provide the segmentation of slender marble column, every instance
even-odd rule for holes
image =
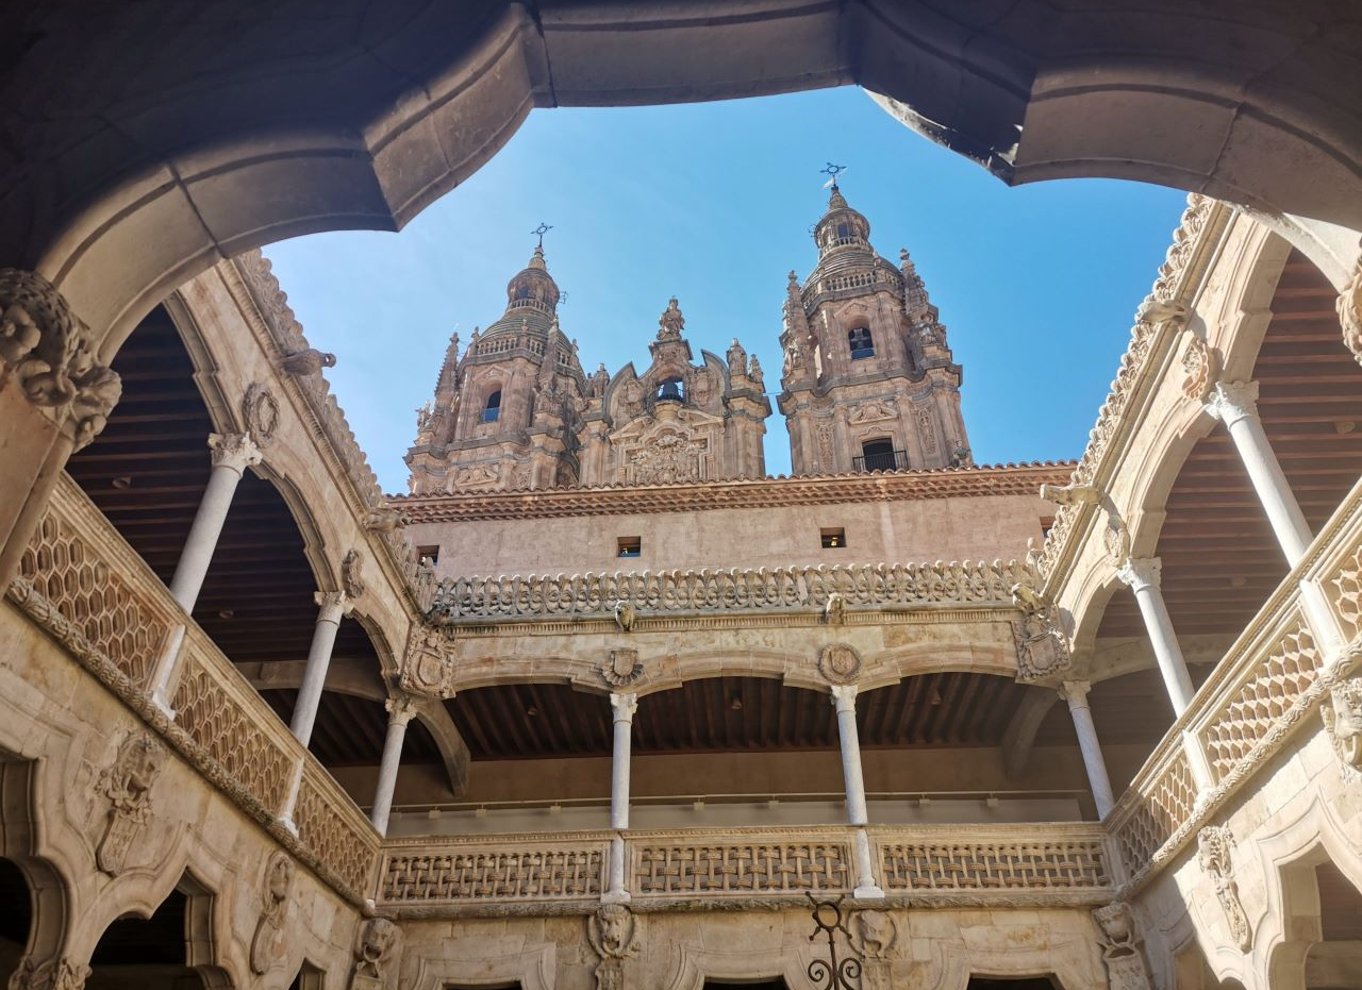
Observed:
[[[868,836],[864,828],[868,821],[868,817],[855,711],[855,701],[858,689],[855,683],[831,686],[832,702],[836,710],[849,825],[857,826],[854,853],[856,862],[857,882],[853,896],[860,898],[881,898],[885,895],[875,881]]]
[[[1117,570],[1117,577],[1133,590],[1175,713],[1180,716],[1188,705],[1194,692],[1185,660],[1183,656],[1160,590],[1161,562],[1158,558],[1128,558]]]
[[[1211,416],[1225,423],[1289,566],[1294,567],[1304,556],[1313,538],[1306,520],[1269,443],[1256,408],[1258,382],[1217,383],[1205,408]]]
[[[208,444],[212,451],[212,470],[170,586],[171,594],[187,613],[192,613],[217,544],[237,487],[247,466],[261,463],[261,454],[249,434],[215,434],[209,435]]]
[[[1090,684],[1085,681],[1064,681],[1059,692],[1068,705],[1077,735],[1082,756],[1099,817],[1104,820],[1114,806],[1114,795],[1087,700]]]
[[[632,692],[609,694],[613,715],[613,748],[611,794],[611,828],[621,832],[629,828],[629,806],[631,735],[633,718],[637,708],[637,694]],[[626,887],[625,868],[627,856],[623,835],[615,835],[611,846],[609,888],[603,896],[605,902],[622,902],[631,899]]]
[[[291,724],[291,731],[304,747],[309,744],[340,621],[352,608],[352,603],[343,591],[316,593],[315,600],[320,608],[308,657]]]
[[[386,836],[402,750],[408,724],[417,714],[417,705],[412,698],[404,696],[388,698],[385,703],[389,718],[371,816],[371,821],[380,834]]]

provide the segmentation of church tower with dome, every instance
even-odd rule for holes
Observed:
[[[814,474],[968,466],[972,462],[960,405],[961,368],[953,359],[946,332],[905,249],[898,268],[876,253],[869,240],[870,226],[865,216],[850,207],[834,179],[827,210],[813,230],[820,260],[801,287],[795,272],[789,274],[781,340],[784,356],[778,405],[787,420],[794,474]]]

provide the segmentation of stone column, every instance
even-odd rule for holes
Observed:
[[[261,453],[248,433],[236,434],[214,434],[209,435],[208,444],[212,451],[212,470],[170,586],[171,593],[187,614],[192,612],[218,541],[237,486],[247,466],[261,463]]]
[[[1175,713],[1180,716],[1187,707],[1194,692],[1188,671],[1160,590],[1161,562],[1158,558],[1129,558],[1117,569],[1117,577],[1133,590]]]
[[[417,705],[413,699],[403,696],[388,698],[385,703],[389,718],[376,789],[371,814],[371,821],[379,833],[386,836],[395,786],[400,765],[401,755],[408,724],[417,714]]]
[[[1211,416],[1225,423],[1289,566],[1294,567],[1303,557],[1313,538],[1308,525],[1266,436],[1256,406],[1259,387],[1257,382],[1223,382],[1216,385],[1205,408]]]
[[[633,692],[611,693],[610,699],[613,715],[613,744],[610,827],[617,832],[611,846],[609,888],[602,898],[608,902],[623,902],[631,899],[626,887],[626,851],[623,835],[617,834],[629,828],[629,799],[632,720],[637,709],[637,694]]]
[[[352,604],[344,592],[317,592],[314,599],[320,608],[309,653],[290,728],[294,735],[305,748],[309,744],[340,621],[352,609]]]
[[[1060,690],[1060,696],[1067,702],[1077,735],[1082,756],[1099,817],[1104,820],[1114,806],[1114,796],[1087,699],[1091,683],[1084,681],[1063,681]]]
[[[875,880],[868,835],[864,828],[868,820],[855,711],[855,701],[858,690],[856,684],[839,684],[831,687],[832,702],[836,710],[848,819],[848,823],[856,827],[855,838],[856,886],[852,896],[859,898],[881,898],[885,895]]]

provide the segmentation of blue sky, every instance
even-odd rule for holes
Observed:
[[[1078,457],[1127,341],[1134,309],[1148,291],[1185,201],[1184,193],[1159,187],[1104,180],[1071,180],[1008,188],[977,166],[907,131],[854,87],[761,99],[664,107],[536,110],[504,149],[469,180],[426,210],[400,234],[361,232],[321,234],[272,245],[265,250],[312,344],[339,356],[327,376],[386,491],[406,491],[405,451],[415,432],[415,409],[430,397],[450,333],[457,328],[466,346],[474,326],[491,324],[504,311],[506,281],[529,260],[540,221],[553,225],[544,242],[549,269],[568,298],[559,317],[588,374],[603,360],[612,373],[630,360],[645,368],[658,317],[672,294],[679,297],[692,347],[722,354],[734,336],[761,359],[773,399],[779,389],[781,309],[788,270],[806,275],[817,259],[809,231],[826,206],[821,169],[828,159],[849,166],[840,184],[850,203],[869,218],[874,247],[895,262],[900,246],[909,249],[965,370],[962,406],[979,464]],[[776,412],[767,423],[767,472],[788,473],[789,451],[783,422]]]

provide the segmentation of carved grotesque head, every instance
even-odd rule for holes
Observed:
[[[393,921],[383,918],[372,918],[366,921],[361,931],[358,953],[359,961],[358,969],[374,976],[380,976],[380,967],[392,954],[400,935],[400,929]]]
[[[1362,773],[1362,677],[1355,677],[1344,681],[1333,688],[1329,700],[1321,707],[1321,715],[1334,750],[1344,765],[1345,772]]]
[[[1109,945],[1128,945],[1133,941],[1134,935],[1133,919],[1128,904],[1118,902],[1093,910],[1093,916]]]

